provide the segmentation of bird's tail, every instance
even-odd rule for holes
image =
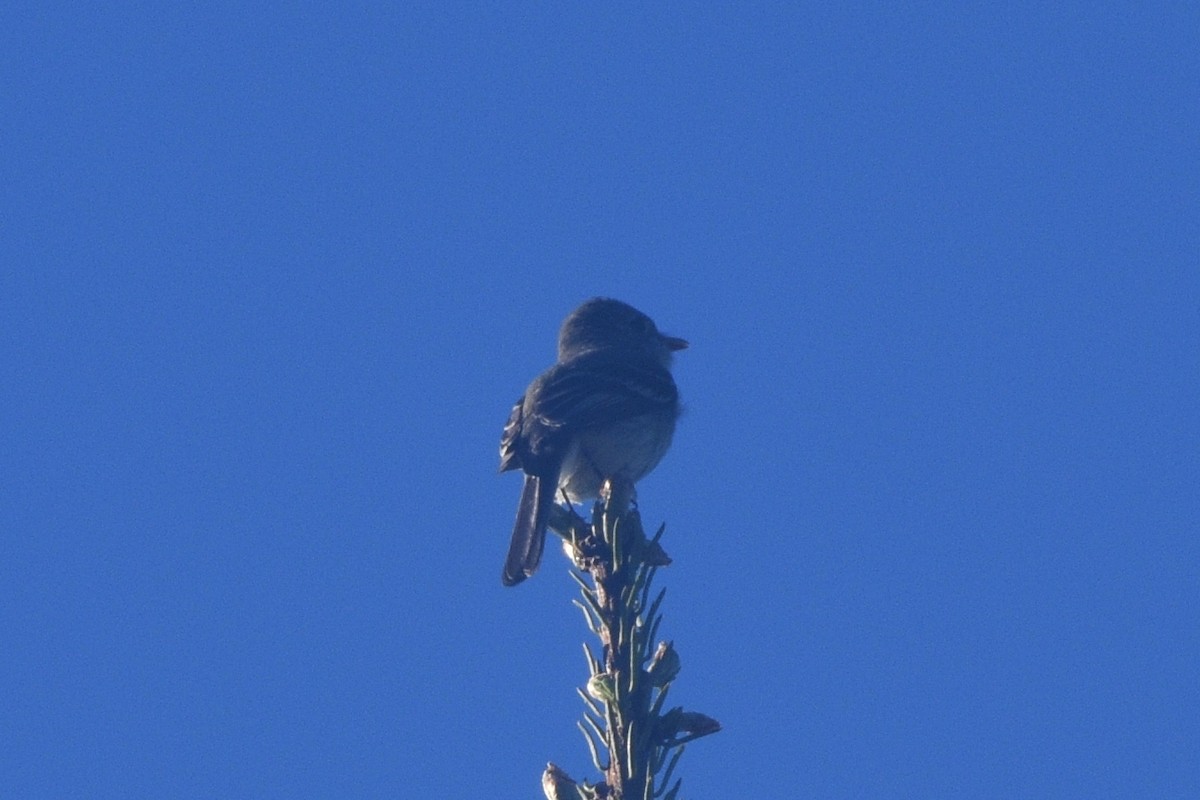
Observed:
[[[544,546],[548,511],[554,500],[555,482],[533,475],[526,474],[518,508],[512,536],[501,580],[505,586],[513,586],[535,573],[540,563]]]

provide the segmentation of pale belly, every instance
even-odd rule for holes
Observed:
[[[597,497],[604,480],[611,477],[621,477],[634,484],[654,469],[669,448],[675,427],[674,417],[642,417],[597,430],[585,432],[576,438],[565,459],[560,474],[559,485],[573,503]]]

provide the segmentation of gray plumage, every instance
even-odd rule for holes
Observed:
[[[623,302],[598,297],[584,303],[565,319],[559,333],[558,362],[533,381],[513,408],[502,435],[500,471],[520,469],[526,474],[502,579],[505,585],[515,585],[536,571],[543,553],[547,512],[562,492],[573,503],[596,497],[606,478],[620,477],[634,484],[656,467],[670,445],[679,411],[678,393],[669,369],[673,352],[686,347],[686,341],[660,333],[650,318]]]

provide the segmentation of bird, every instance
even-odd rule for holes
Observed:
[[[502,579],[504,586],[514,586],[534,574],[541,562],[549,510],[559,496],[572,503],[598,497],[605,480],[618,479],[634,484],[655,468],[669,448],[680,412],[679,394],[670,370],[674,353],[689,346],[687,340],[661,333],[649,316],[623,302],[609,298],[589,298],[566,317],[559,331],[556,363],[534,379],[512,409],[500,441],[500,473],[520,469],[525,476]]]

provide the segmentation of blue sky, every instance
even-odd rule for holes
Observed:
[[[535,797],[545,761],[594,779],[577,721],[585,634],[563,558],[551,552],[536,579],[508,591],[498,581],[520,480],[495,474],[500,427],[526,383],[551,362],[558,323],[583,298],[615,295],[692,342],[675,367],[686,408],[672,451],[639,492],[646,523],[668,522],[665,627],[684,659],[673,700],[722,720],[724,732],[690,746],[681,766],[686,797],[1183,797],[1200,795],[1197,368],[1200,229],[1200,13],[1184,4],[1116,5],[724,5],[663,9],[440,4],[411,8],[220,3],[196,7],[42,5],[7,10],[0,57],[4,191],[0,275],[0,632],[0,790],[9,797]]]

